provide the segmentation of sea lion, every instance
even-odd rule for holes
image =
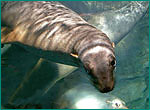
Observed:
[[[115,67],[116,63],[115,54],[113,44],[105,33],[97,29],[93,26],[89,24],[85,21],[77,14],[63,5],[58,2],[50,1],[49,2],[45,1],[17,1],[3,2],[2,0],[1,19],[2,17],[1,42],[2,44],[7,43],[15,43],[20,45],[29,51],[42,57],[47,58],[50,53],[56,53],[61,56],[62,53],[69,54],[75,54],[82,62],[84,67],[88,70],[89,74],[93,76],[95,84],[98,84],[98,87],[101,92],[107,92],[111,91],[114,87],[114,78],[113,71]],[[45,52],[48,53],[49,54],[45,54]]]

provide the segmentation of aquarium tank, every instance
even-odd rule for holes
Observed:
[[[1,44],[1,109],[70,109],[128,109],[149,109],[149,2],[147,1],[59,1],[59,3],[72,10],[90,24],[108,35],[110,39],[115,45],[116,64],[116,68],[114,72],[115,82],[115,86],[113,90],[107,93],[102,93],[94,86],[90,76],[84,68],[84,67],[75,65],[78,60],[71,57],[66,57],[57,58],[53,55],[51,60],[44,58],[38,56],[30,52],[21,46],[10,42],[6,44]],[[1,27],[1,31],[3,27],[8,28],[2,14]],[[6,7],[7,1],[1,1],[1,10]],[[66,60],[66,64],[61,63],[60,60],[64,60],[62,59]],[[11,3],[11,7],[16,7],[15,3]],[[68,64],[66,58],[70,59]],[[10,19],[13,19],[13,16],[10,16]],[[10,7],[9,11],[13,11]],[[43,11],[47,12],[48,10]]]

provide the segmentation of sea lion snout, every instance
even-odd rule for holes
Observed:
[[[101,92],[106,93],[106,92],[112,91],[114,87],[114,83],[115,81],[114,81],[114,78],[112,79],[111,80],[108,78],[102,81],[100,81],[100,83],[99,83],[98,88]],[[101,79],[100,80],[101,80]]]
[[[94,80],[94,85],[96,85],[96,87],[101,91],[99,92],[105,93],[113,90],[115,83],[114,77],[113,76],[113,72],[105,72],[107,73],[99,72],[97,73],[93,71],[93,73],[89,73],[90,74],[93,76],[94,73],[95,78],[94,76],[95,82]]]

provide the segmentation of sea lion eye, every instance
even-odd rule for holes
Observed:
[[[110,64],[113,66],[116,66],[116,64],[115,60],[112,60]]]

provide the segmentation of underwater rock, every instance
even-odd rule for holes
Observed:
[[[45,106],[47,106],[47,108],[49,108],[48,106],[52,106],[52,108],[63,109],[123,109],[127,108],[125,105],[124,101],[123,101],[117,97],[112,95],[108,93],[107,94],[101,93],[95,88],[89,78],[90,78],[85,71],[81,68],[77,70],[71,73],[71,74],[57,82],[45,95],[45,99],[47,96],[47,100],[51,100],[49,101],[51,102],[46,105],[42,104]],[[55,94],[56,93],[58,94]]]
[[[35,108],[39,107],[44,108],[83,108],[82,104],[87,104],[87,100],[90,105],[85,107],[88,108],[126,108],[125,105],[124,101],[113,95],[100,93],[94,86],[86,72],[82,69],[81,68],[71,73],[67,65],[58,64],[57,63],[57,67],[55,67],[56,64],[52,63],[48,63],[46,60],[42,60],[41,63],[38,63],[39,66],[30,73],[30,76],[24,77],[22,82],[20,83],[21,87],[20,86],[18,90],[17,88],[17,93],[12,97],[11,104],[4,104],[4,107],[9,108]],[[65,72],[70,75],[66,76],[68,77],[62,78],[62,75]],[[57,81],[55,80],[57,79],[59,75],[57,73],[61,74],[61,80]],[[64,70],[68,69],[68,71],[61,71],[62,69],[61,68],[65,69]],[[57,70],[53,70],[54,66]],[[96,103],[91,103],[96,100]]]
[[[98,14],[85,14],[87,13],[80,15],[84,18],[87,19],[88,22],[95,26],[99,29],[106,33],[111,40],[112,41],[116,44],[123,38],[126,36],[145,14],[148,8],[149,4],[149,2],[145,1],[131,1],[131,2],[123,7],[119,8],[121,9],[106,11],[105,12]]]
[[[7,51],[11,45],[12,44],[8,44],[2,47],[1,48],[1,55]]]
[[[130,3],[130,1],[83,1],[83,2],[88,8],[88,13],[98,13],[110,10],[115,10],[125,6],[126,5]]]
[[[120,1],[122,2],[118,1],[74,1],[76,2],[72,1],[58,1],[69,8],[73,10],[79,14],[88,13],[98,13],[110,10],[115,10],[120,8],[130,3],[130,1]]]
[[[147,85],[145,83],[145,79],[143,78],[136,78],[138,79],[133,79],[119,80],[116,84],[116,88],[110,93],[113,94],[115,96],[120,97],[120,98],[125,100],[128,107],[132,108],[133,109],[146,108],[145,105],[146,101],[144,100],[146,100],[145,95],[146,97],[145,90],[147,90]],[[138,105],[138,103],[139,103],[142,102],[142,104]]]
[[[82,13],[88,12],[89,10],[88,6],[82,1],[58,1],[67,7],[71,9],[77,13],[79,14]]]
[[[146,14],[130,33],[118,44],[115,50],[117,59],[117,63],[116,74],[115,76],[117,80],[116,81],[116,85],[114,89],[115,90],[111,92],[112,94],[119,97],[123,99],[127,102],[127,106],[133,109],[138,109],[149,108],[148,102],[149,92],[149,29],[147,26],[149,23],[149,13],[147,12]],[[142,30],[141,28],[142,25]]]
[[[77,67],[70,66],[66,65],[58,64],[45,60],[41,58],[38,60],[37,61],[36,57],[29,53],[23,50],[22,50],[20,54],[19,55],[20,50],[19,52],[20,47],[14,45],[9,48],[6,53],[2,55],[2,58],[8,58],[7,63],[5,60],[5,64],[10,65],[14,64],[13,65],[14,68],[11,68],[4,65],[3,67],[2,65],[2,105],[7,108],[9,107],[9,108],[13,107],[14,108],[26,107],[30,108],[32,106],[27,106],[28,104],[37,105],[37,103],[35,103],[39,97],[42,97],[42,93],[43,94],[54,86],[57,81],[66,76],[77,68]],[[18,60],[22,60],[19,63]],[[26,59],[25,60],[21,59],[22,58]],[[16,71],[17,69],[17,73]]]
[[[1,68],[1,84],[2,82],[1,88],[2,86],[1,90],[2,96],[1,95],[2,103],[3,104],[5,104],[9,102],[10,97],[14,92],[20,84],[25,76],[27,75],[28,71],[30,71],[37,62],[39,58],[35,56],[34,56],[27,52],[23,49],[17,46],[13,45],[6,44],[3,48],[1,48],[2,53],[1,54],[1,63],[2,61]]]
[[[144,93],[144,91],[147,87],[145,83],[145,79],[143,78],[137,78],[133,79],[126,79],[118,80],[115,87],[114,91],[110,92],[114,94],[113,95],[120,97],[126,101],[126,102],[130,102],[138,99],[143,97],[144,95],[143,91]]]

